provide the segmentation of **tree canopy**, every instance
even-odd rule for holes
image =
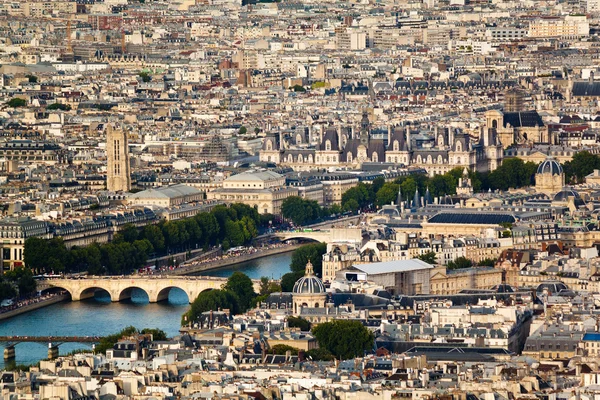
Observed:
[[[312,263],[316,276],[322,276],[322,258],[328,249],[326,243],[312,243],[300,247],[293,252],[290,267],[291,271],[296,272],[303,272],[309,260]]]
[[[587,151],[582,151],[575,154],[571,160],[563,164],[563,168],[565,175],[566,181],[575,184],[583,183],[586,176],[592,173],[596,169],[600,169],[600,157]]]
[[[23,99],[19,98],[11,98],[7,103],[8,106],[13,108],[17,108],[26,106],[27,105],[27,101]]]
[[[359,321],[338,319],[315,326],[312,331],[318,342],[320,349],[321,347],[340,359],[351,359],[362,355],[373,348],[374,340],[374,335]]]

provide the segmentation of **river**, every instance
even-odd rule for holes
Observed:
[[[187,297],[183,291],[173,289],[170,293],[168,302],[149,304],[147,296],[143,291],[133,291],[131,300],[125,302],[111,303],[108,294],[79,302],[63,302],[11,318],[0,322],[0,336],[102,336],[120,331],[124,327],[132,325],[140,329],[145,327],[162,329],[170,336],[177,336],[180,325],[180,318],[189,306]],[[292,253],[285,253],[266,257],[212,271],[203,272],[202,275],[227,277],[235,271],[245,272],[251,279],[257,279],[263,276],[278,279],[288,271]],[[16,345],[16,364],[32,364],[47,357],[48,343],[24,343]],[[91,344],[65,343],[59,346],[60,355],[78,349],[91,349]],[[0,357],[0,370],[4,367],[3,359]],[[4,345],[0,343],[0,351]]]

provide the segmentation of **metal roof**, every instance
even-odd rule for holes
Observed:
[[[398,260],[366,264],[353,265],[353,267],[370,275],[383,274],[401,272],[406,272],[425,269],[430,269],[434,266],[419,259],[412,259],[410,260]]]

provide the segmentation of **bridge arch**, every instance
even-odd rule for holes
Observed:
[[[112,301],[122,301],[126,300],[131,299],[133,291],[137,289],[145,294],[148,300],[149,303],[150,301],[150,293],[148,293],[148,291],[141,287],[132,285],[125,288],[121,290],[120,291],[116,300],[113,299]]]
[[[86,287],[82,289],[77,293],[76,291],[74,295],[74,293],[70,291],[72,300],[82,300],[90,298],[94,298],[97,292],[103,292],[107,293],[110,297],[111,301],[115,301],[113,294],[107,289],[100,286],[89,286],[91,287]]]
[[[155,302],[168,301],[169,299],[169,295],[173,289],[181,291],[186,295],[188,303],[192,303],[194,299],[190,298],[190,293],[183,288],[180,287],[176,285],[171,285],[173,286],[168,286],[163,288],[156,293],[156,297],[149,298],[150,302]]]

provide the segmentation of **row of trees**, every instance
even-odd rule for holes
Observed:
[[[256,209],[245,204],[233,204],[229,207],[221,205],[208,212],[199,213],[193,217],[174,221],[162,221],[155,225],[147,225],[141,230],[132,225],[125,225],[110,243],[101,244],[95,243],[85,247],[74,247],[68,250],[60,237],[48,240],[37,238],[26,239],[24,254],[25,262],[28,267],[39,272],[78,272],[87,271],[93,274],[109,274],[113,275],[128,274],[133,270],[142,267],[151,255],[160,255],[220,244],[225,249],[246,244],[258,235],[258,229],[261,219]]]
[[[22,267],[18,267],[1,275],[0,276],[0,301],[7,299],[11,299],[18,296],[22,298],[27,297],[36,292],[36,282],[30,269]]]
[[[301,226],[314,221],[331,216],[333,214],[338,214],[342,212],[342,208],[338,205],[333,205],[330,207],[321,207],[315,200],[306,200],[297,196],[290,196],[283,201],[281,210],[283,217],[292,221],[296,225]]]
[[[600,156],[591,153],[587,151],[582,151],[575,154],[570,161],[567,162],[563,165],[566,181],[575,184],[583,183],[586,176],[592,173],[596,169],[600,169]]]

